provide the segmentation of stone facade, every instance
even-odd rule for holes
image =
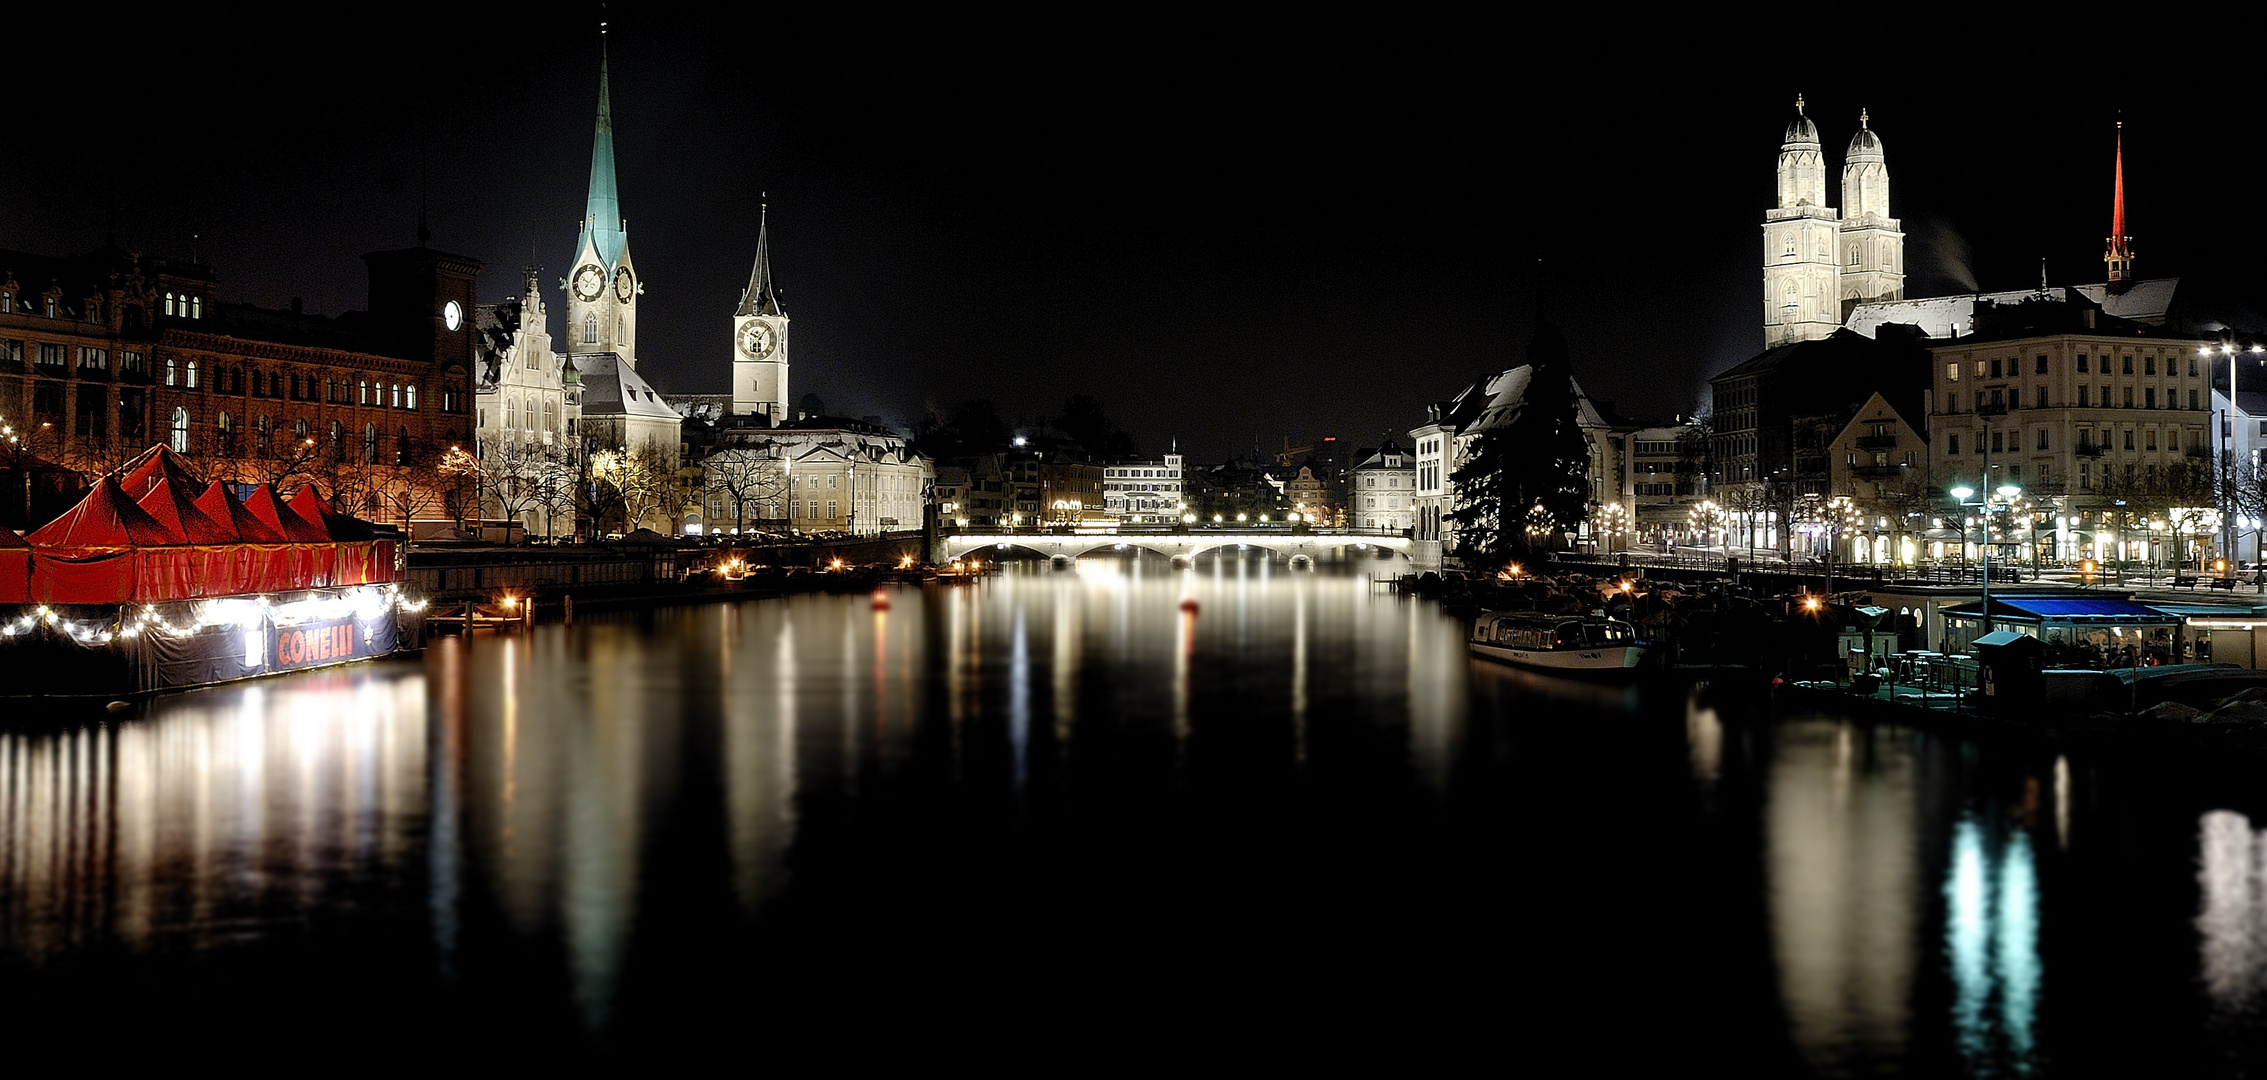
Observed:
[[[1899,221],[1891,215],[1888,176],[1882,145],[1865,113],[1846,153],[1842,177],[1842,210],[1827,205],[1827,163],[1817,128],[1797,100],[1798,115],[1786,128],[1778,163],[1777,205],[1766,212],[1763,231],[1765,347],[1828,337],[1843,326],[1846,315],[1859,304],[1902,298],[1904,286],[1903,236]]]

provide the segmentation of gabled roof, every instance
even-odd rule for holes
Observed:
[[[1532,375],[1531,365],[1522,365],[1482,379],[1469,386],[1454,399],[1446,415],[1455,418],[1458,434],[1471,434],[1506,425],[1516,418],[1524,404],[1524,395]],[[1581,388],[1578,380],[1573,380],[1578,409],[1578,426],[1584,428],[1603,428],[1609,425]]]
[[[630,367],[613,352],[577,355],[583,389],[583,413],[586,418],[612,415],[681,421],[683,417]]]

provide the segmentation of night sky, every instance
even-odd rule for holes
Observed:
[[[1819,13],[1804,32],[1713,22],[1639,27],[1400,8],[1239,12],[1230,5],[988,12],[978,8],[752,5],[735,14],[646,6],[610,15],[613,101],[622,199],[634,259],[648,286],[640,323],[641,370],[665,392],[723,392],[733,309],[754,251],[760,193],[770,192],[773,257],[793,327],[793,387],[842,412],[909,425],[924,407],[986,396],[1011,417],[1044,418],[1070,393],[1091,392],[1153,452],[1175,437],[1200,460],[1327,434],[1369,444],[1481,373],[1519,362],[1540,303],[1567,330],[1581,382],[1627,417],[1668,417],[1703,404],[1705,378],[1760,349],[1760,229],[1781,134],[1801,91],[1837,168],[1862,106],[1885,143],[1914,295],[2035,285],[2042,257],[2057,284],[2101,280],[2115,117],[2126,117],[2129,212],[2143,276],[2178,275],[2247,302],[2259,281],[2262,99],[2240,64],[2204,62],[2214,28],[2104,28],[2067,17],[1996,24],[1883,16],[1858,27]],[[13,18],[11,118],[0,137],[0,247],[71,254],[103,243],[212,263],[225,299],[335,313],[363,304],[362,252],[413,244],[422,193],[435,247],[484,259],[483,300],[507,297],[532,255],[549,287],[566,273],[587,181],[597,70],[596,4],[371,5],[362,25],[319,22],[316,8],[237,9],[228,21],[115,20],[78,10]]]

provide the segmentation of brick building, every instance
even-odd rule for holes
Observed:
[[[329,317],[220,302],[210,268],[107,248],[71,259],[0,250],[0,416],[25,433],[29,451],[92,475],[108,470],[152,444],[167,443],[214,478],[288,485],[313,482],[348,508],[379,518],[439,517],[443,486],[433,470],[443,452],[470,439],[471,312],[479,262],[422,248],[370,254],[370,310]]]

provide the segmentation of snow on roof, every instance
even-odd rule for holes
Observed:
[[[2165,319],[2180,280],[2176,278],[2137,280],[2121,293],[2109,294],[2106,284],[2079,285],[2067,288],[2032,289],[1877,302],[1856,305],[1844,324],[1846,329],[1874,338],[1880,326],[1891,323],[1915,325],[1931,338],[1948,338],[1975,333],[1975,309],[1980,300],[2007,307],[2044,297],[2061,302],[2071,301],[2070,292],[2077,292],[2113,317],[2144,322],[2157,322]]]
[[[621,362],[614,353],[578,355],[584,389],[584,415],[616,415],[682,420],[681,415],[667,403],[628,365]]]
[[[1473,434],[1507,424],[1518,415],[1532,372],[1531,365],[1522,365],[1487,378],[1483,389],[1478,383],[1467,389],[1455,399],[1459,407],[1466,406],[1474,388],[1481,389],[1484,398],[1477,402],[1477,415],[1464,426],[1460,434]],[[1585,428],[1603,428],[1608,426],[1576,379],[1574,386],[1579,415],[1578,426]]]

